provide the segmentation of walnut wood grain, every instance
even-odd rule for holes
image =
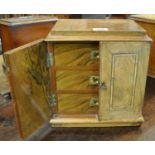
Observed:
[[[48,120],[51,114],[50,109],[49,103],[48,94],[50,90],[49,85],[50,87],[49,78],[49,72],[46,63],[46,56],[47,48],[46,43],[41,41],[42,42],[38,41],[30,45],[27,45],[16,49],[11,51],[12,52],[6,52],[5,57],[6,61],[8,65],[9,69],[10,82],[12,90],[12,95],[14,99],[14,104],[17,116],[17,119],[20,124],[19,124],[21,129],[20,133],[23,139],[24,138],[28,136],[38,128],[45,122]],[[39,58],[41,57],[42,59]]]
[[[55,66],[67,66],[77,67],[75,66],[84,67],[98,67],[99,65],[98,61],[96,60],[91,59],[91,53],[92,51],[96,51],[100,50],[98,49],[99,47],[98,42],[61,42],[57,43],[54,43],[54,47],[55,59]]]
[[[99,74],[99,72],[97,71],[68,71],[64,70],[66,71],[58,71],[56,72],[56,76],[57,90],[94,90],[94,92],[97,88],[98,90],[98,86],[94,86],[89,83],[89,80],[90,76],[94,75],[98,76]]]
[[[98,112],[98,106],[90,106],[90,99],[94,97],[98,97],[98,94],[59,94],[58,97],[58,114],[60,114],[73,115],[73,116],[77,114],[85,114],[83,115],[92,114],[97,114]]]

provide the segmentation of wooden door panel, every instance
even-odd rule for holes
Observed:
[[[100,81],[105,83],[106,89],[100,88],[100,93],[99,118],[102,119],[114,119],[137,118],[142,116],[141,112],[142,110],[143,100],[145,88],[146,79],[148,62],[149,58],[149,54],[150,44],[147,42],[100,42]]]
[[[137,55],[135,54],[114,54],[112,58],[112,62],[111,83],[111,91],[110,96],[111,94],[110,106],[110,110],[129,110],[131,107],[133,103],[133,99],[135,90],[135,83],[137,71]]]
[[[21,137],[24,138],[28,137],[30,135],[45,123],[49,118],[51,114],[50,111],[48,95],[49,95],[50,91],[49,68],[48,70],[46,62],[47,63],[46,59],[47,53],[47,47],[45,42],[40,41],[36,41],[36,42],[31,43],[13,50],[5,53],[5,59],[8,66],[9,70],[8,74],[10,83],[12,89],[13,103],[15,107],[17,121],[20,132]]]

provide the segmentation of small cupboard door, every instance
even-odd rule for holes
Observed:
[[[50,103],[49,99],[50,91],[50,78],[49,69],[47,63],[47,47],[46,42],[40,41],[40,40],[34,42],[7,52],[6,52],[4,56],[5,56],[6,63],[8,67],[8,75],[10,83],[13,100],[13,104],[14,104],[17,122],[18,127],[20,134],[21,138],[26,138],[29,136],[38,129],[48,120],[49,120],[51,114],[50,109]]]
[[[99,116],[100,120],[109,119],[129,119],[138,118],[142,116],[141,114],[144,94],[146,78],[148,64],[150,43],[145,42],[101,42],[100,45],[100,99]]]

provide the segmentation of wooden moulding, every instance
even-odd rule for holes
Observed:
[[[55,25],[52,31],[51,30],[45,40],[48,41],[104,41],[116,41],[120,40],[125,41],[151,41],[151,39],[146,35],[146,31],[133,21],[131,20],[120,20],[116,19],[106,20],[76,20],[67,19],[63,20],[59,20]],[[95,29],[95,32],[93,28],[97,28]],[[101,29],[103,29],[101,32],[100,28]]]
[[[93,117],[83,117],[77,118],[79,117],[71,118],[66,118],[60,117],[59,119],[59,117],[51,119],[50,122],[52,127],[106,127],[123,126],[137,126],[141,125],[144,121],[143,117],[136,118],[130,119],[113,120],[107,120],[99,121],[95,116]]]
[[[0,24],[10,26],[14,26],[26,24],[32,24],[36,23],[49,22],[55,21],[59,20],[55,17],[41,16],[26,16],[24,17],[8,18],[2,19],[0,20]]]

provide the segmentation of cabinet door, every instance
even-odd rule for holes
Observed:
[[[100,42],[100,79],[101,83],[100,90],[100,100],[99,117],[101,120],[108,119],[129,119],[138,118],[142,117],[141,111],[142,111],[143,100],[146,80],[147,70],[148,65],[149,53],[150,43],[144,42]]]
[[[49,98],[50,92],[50,88],[49,69],[47,63],[47,47],[46,42],[41,41],[39,40],[12,50],[5,53],[5,57],[6,63],[8,67],[8,75],[10,83],[12,96],[13,98],[13,102],[15,109],[17,123],[20,135],[22,138],[26,138],[31,135],[32,136],[36,130],[42,128],[44,124],[48,120],[49,120],[51,114],[50,109],[50,102]]]

